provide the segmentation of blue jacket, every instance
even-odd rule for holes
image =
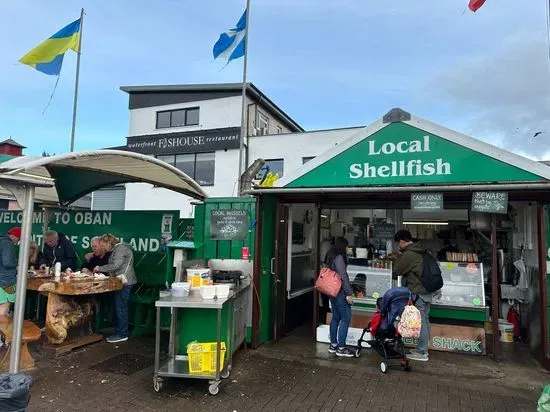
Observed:
[[[409,297],[412,297],[414,303],[414,295],[405,287],[395,287],[388,290],[383,296],[380,310],[383,318],[383,322],[380,329],[384,332],[393,333],[395,330],[394,323],[397,317],[401,316],[405,307],[408,303]]]
[[[0,236],[0,287],[12,286],[16,284],[17,274],[17,258],[15,246],[11,240],[5,233]]]

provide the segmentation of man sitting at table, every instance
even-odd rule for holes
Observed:
[[[49,231],[44,234],[44,246],[42,259],[40,261],[40,269],[42,270],[48,267],[53,268],[56,262],[61,262],[61,271],[64,272],[68,269],[73,271],[76,270],[77,264],[76,265],[77,259],[76,253],[72,243],[64,234],[53,231]]]
[[[107,252],[102,246],[100,242],[101,236],[96,236],[91,239],[92,252],[85,255],[85,261],[82,266],[81,270],[85,273],[91,273],[96,266],[100,266],[107,265],[111,252]]]

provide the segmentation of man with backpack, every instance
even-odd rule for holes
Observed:
[[[393,266],[393,274],[395,278],[401,276],[402,286],[406,287],[413,293],[416,300],[415,305],[420,312],[422,324],[417,346],[406,357],[412,360],[428,361],[428,346],[430,334],[429,327],[429,314],[433,293],[440,289],[443,285],[440,269],[436,260],[422,245],[414,242],[411,233],[406,230],[400,230],[395,235],[394,240],[398,245],[401,255],[396,261]]]

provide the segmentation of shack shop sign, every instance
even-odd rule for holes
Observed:
[[[228,128],[196,131],[194,132],[180,132],[159,134],[127,137],[127,142],[126,149],[130,151],[145,154],[165,154],[192,153],[228,149],[235,149],[239,147],[240,128]]]
[[[323,187],[407,185],[414,184],[453,184],[504,181],[542,181],[541,177],[509,164],[500,161],[479,152],[470,147],[460,145],[452,141],[425,131],[405,123],[393,123],[362,139],[320,164],[310,162],[302,167],[304,172],[283,187],[292,188]]]

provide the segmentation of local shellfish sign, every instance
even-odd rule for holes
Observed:
[[[395,160],[383,165],[372,165],[369,161],[351,164],[349,168],[349,175],[350,179],[360,179],[402,177],[419,176],[448,175],[452,175],[451,164],[442,158],[433,159],[433,161],[426,161],[412,158],[408,160]],[[430,136],[427,135],[422,138],[417,140],[405,140],[397,142],[386,142],[379,145],[375,139],[368,142],[368,151],[367,156],[388,156],[396,153],[403,154],[408,154],[423,153],[430,152]]]

